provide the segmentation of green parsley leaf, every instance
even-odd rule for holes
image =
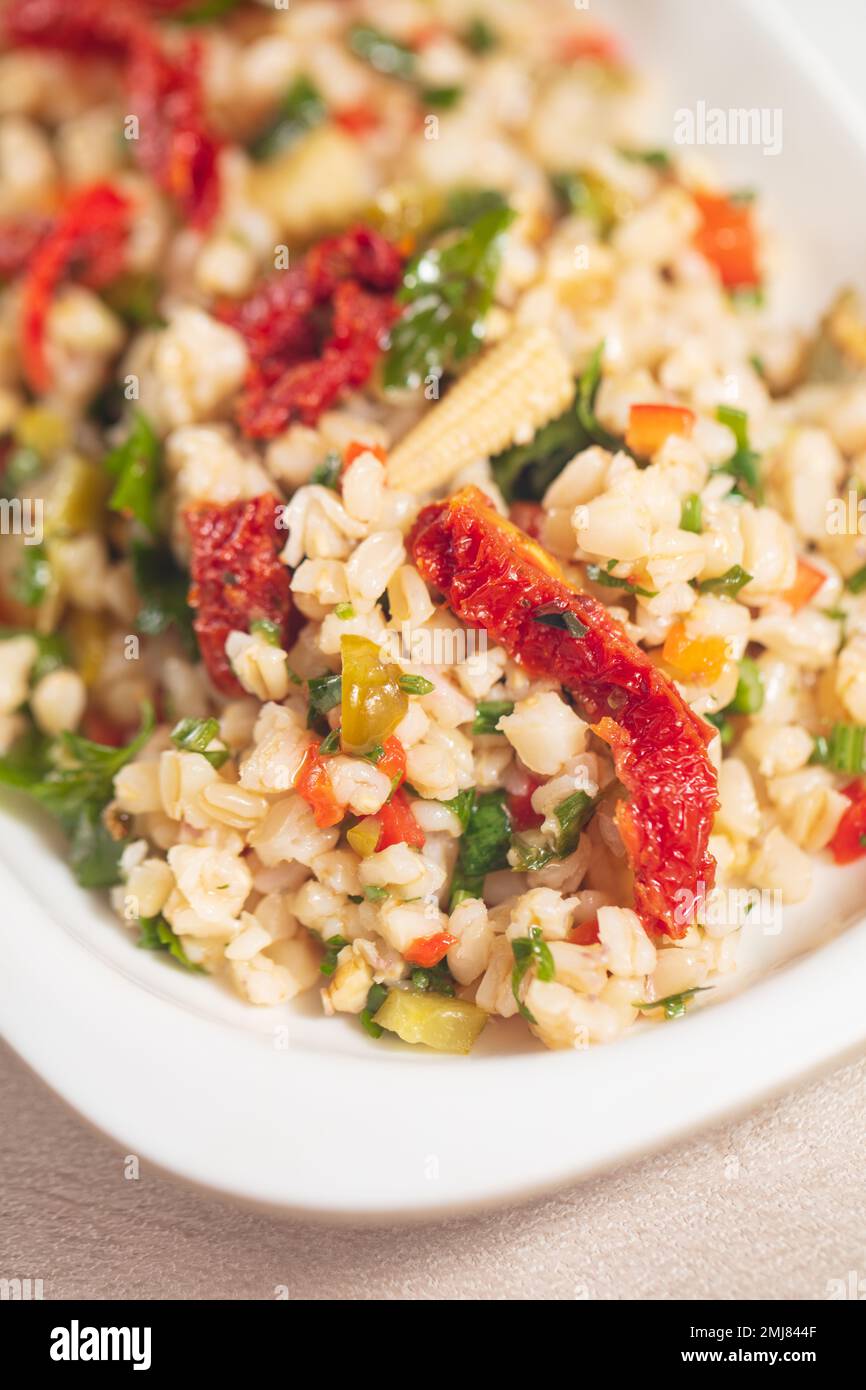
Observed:
[[[220,736],[219,723],[216,718],[195,718],[191,717],[180,720],[173,729],[170,736],[172,741],[179,750],[195,752],[205,757],[216,770],[222,767],[231,754],[224,748],[210,750],[209,745]]]
[[[155,327],[164,327],[165,323],[158,310],[157,305],[160,292],[160,283],[157,277],[151,273],[130,271],[122,274],[101,292],[104,303],[128,325],[136,328]]]
[[[680,528],[685,531],[697,534],[702,533],[702,499],[698,493],[690,493],[683,500],[681,509]]]
[[[740,660],[738,681],[734,698],[726,709],[728,713],[753,715],[760,711],[764,702],[764,687],[760,669],[752,658],[744,657]]]
[[[655,597],[658,591],[653,591],[639,586],[628,578],[620,578],[594,564],[589,564],[587,568],[587,576],[593,582],[601,586],[625,590],[635,595],[650,598]]]
[[[345,602],[336,605],[334,611],[338,619],[343,620],[351,620],[355,615],[355,609],[351,603]]]
[[[508,867],[507,855],[510,844],[510,820],[506,807],[506,794],[502,791],[495,791],[475,795],[469,814],[466,829],[460,841],[460,848],[451,887],[450,911],[462,900],[482,896],[484,877],[493,871]]]
[[[476,707],[476,714],[471,727],[472,734],[489,735],[498,733],[496,726],[500,718],[513,714],[514,701],[501,700],[503,701],[480,701]]]
[[[431,693],[435,688],[434,683],[422,676],[418,675],[405,674],[400,677],[398,683],[404,693],[421,696]]]
[[[760,455],[750,448],[747,413],[732,406],[720,405],[716,411],[716,418],[730,429],[734,435],[737,447],[732,457],[713,472],[727,472],[736,478],[735,492],[759,502],[763,500],[763,490],[758,465],[760,461]]]
[[[445,960],[432,967],[414,967],[411,973],[410,981],[414,989],[423,992],[430,992],[453,997],[455,992],[455,981]]]
[[[411,49],[372,26],[357,23],[351,27],[348,33],[349,45],[354,54],[367,62],[377,71],[386,75],[409,80],[415,73],[415,55]]]
[[[866,564],[846,580],[846,586],[851,593],[858,595],[866,590]]]
[[[595,349],[579,381],[577,404],[578,419],[591,441],[612,452],[617,452],[623,449],[623,441],[612,434],[601,425],[595,414],[595,404],[602,377],[602,363],[604,347],[603,341]]]
[[[456,85],[436,87],[425,87],[421,89],[419,96],[422,103],[435,109],[450,109],[457,105],[464,95],[464,87]]]
[[[472,19],[464,31],[463,40],[467,47],[473,52],[480,55],[490,52],[497,46],[499,41],[496,32],[484,18],[479,16]]]
[[[13,597],[26,606],[32,608],[40,604],[51,586],[53,577],[52,568],[44,544],[24,545],[19,564],[13,575],[11,586]]]
[[[454,813],[460,822],[464,833],[468,827],[476,793],[474,788],[469,788],[459,792],[455,797],[441,803]]]
[[[698,587],[701,592],[717,593],[734,597],[746,585],[752,580],[752,576],[739,565],[734,565],[722,575],[699,582]]]
[[[198,648],[193,628],[193,614],[188,603],[189,577],[178,565],[169,547],[152,545],[134,539],[129,549],[134,584],[143,603],[134,622],[137,630],[144,635],[159,635],[174,626],[190,658],[198,658]]]
[[[156,494],[159,483],[160,463],[160,445],[152,426],[146,416],[140,410],[134,417],[132,428],[126,440],[106,456],[104,462],[106,469],[117,481],[107,504],[111,509],[132,516],[152,532],[156,531]]]
[[[512,972],[512,990],[520,1013],[529,1022],[536,1023],[536,1019],[522,1002],[519,993],[520,987],[527,970],[534,965],[538,979],[545,982],[555,979],[555,967],[552,955],[539,927],[532,927],[527,938],[516,938],[511,944],[515,963]]]
[[[389,896],[389,889],[376,885],[366,885],[363,889],[364,897],[369,901],[375,902],[380,901]]]
[[[325,943],[327,950],[320,964],[320,972],[327,976],[333,975],[336,969],[338,956],[340,952],[348,943],[347,939],[338,934],[326,939]]]
[[[597,801],[583,790],[577,790],[555,806],[554,814],[561,828],[556,843],[556,853],[559,858],[565,858],[577,848],[580,836],[594,814],[597,807]]]
[[[335,451],[329,451],[322,462],[314,468],[310,478],[310,484],[324,486],[336,491],[342,469],[342,460],[340,454]]]
[[[576,401],[561,415],[542,427],[528,443],[513,446],[493,458],[490,465],[493,476],[507,503],[517,498],[540,501],[551,484],[570,460],[592,442],[578,419]]]
[[[372,1037],[377,1039],[381,1037],[383,1031],[382,1027],[374,1022],[374,1016],[382,1006],[388,993],[387,988],[380,983],[374,983],[369,990],[365,1007],[361,1012],[359,1019],[364,1030]]]
[[[650,1011],[662,1008],[666,1019],[670,1020],[684,1016],[686,1012],[686,1006],[698,992],[703,992],[713,987],[695,987],[676,994],[670,995],[656,1001],[635,1002],[634,1008],[644,1011]]]
[[[845,722],[837,721],[833,725],[828,735],[817,736],[810,761],[828,766],[834,771],[851,776],[862,775],[866,770],[866,727]]]
[[[201,972],[201,967],[190,961],[178,937],[165,918],[161,914],[155,917],[139,919],[140,936],[137,945],[143,949],[166,951],[173,959],[186,968],[195,972]]]
[[[670,172],[673,166],[671,158],[667,151],[661,148],[637,149],[620,148],[619,152],[621,156],[632,162],[645,164],[652,168],[665,173]]]
[[[479,350],[484,339],[484,321],[490,308],[500,267],[502,235],[516,215],[507,205],[482,213],[468,228],[443,244],[426,248],[407,265],[398,299],[406,310],[393,327],[382,379],[386,387],[415,387],[431,376],[439,377]]]
[[[273,647],[280,647],[282,642],[282,631],[279,624],[269,619],[258,619],[251,622],[249,630],[251,635],[257,636]]]
[[[532,620],[543,625],[565,631],[571,636],[577,639],[584,637],[589,629],[570,611],[560,609],[553,603],[538,607],[532,614]]]
[[[311,716],[323,716],[342,702],[342,678],[340,673],[330,673],[323,676],[310,678],[307,683],[309,695],[309,712]]]
[[[273,118],[267,125],[248,145],[250,156],[257,161],[270,160],[290,147],[302,136],[322,123],[327,117],[327,107],[318,90],[304,74],[295,79],[282,99]]]
[[[328,735],[322,739],[318,747],[318,753],[322,755],[336,753],[340,747],[341,736],[340,729],[337,728],[330,731]]]

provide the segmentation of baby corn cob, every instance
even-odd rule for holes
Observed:
[[[426,492],[448,482],[459,471],[477,461],[492,456],[515,443],[528,441],[539,428],[563,412],[574,397],[575,385],[569,364],[551,331],[541,326],[517,329],[481,359],[391,451],[388,467],[390,486],[409,492]]]

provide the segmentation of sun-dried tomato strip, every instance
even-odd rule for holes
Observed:
[[[2,19],[7,42],[14,47],[34,47],[79,57],[108,60],[121,66],[130,115],[138,117],[138,138],[129,142],[138,164],[177,204],[187,221],[196,227],[205,227],[214,215],[219,201],[218,157],[219,143],[207,129],[203,114],[200,75],[200,45],[193,39],[176,53],[167,51],[148,12],[155,7],[125,0],[11,0]]]
[[[40,215],[25,213],[0,219],[0,282],[13,279],[24,271],[38,248],[55,225],[52,218]]]
[[[296,267],[275,274],[243,302],[222,305],[219,316],[245,337],[251,364],[238,415],[240,426],[250,437],[271,438],[294,419],[313,426],[321,413],[347,392],[363,384],[369,377],[380,354],[386,333],[399,313],[393,295],[402,274],[402,261],[396,249],[375,231],[362,225],[315,244]],[[323,314],[330,308],[329,323],[323,327]]]
[[[45,357],[45,332],[48,314],[58,285],[69,276],[92,288],[101,288],[115,278],[122,268],[130,221],[129,201],[109,184],[99,183],[70,196],[53,227],[40,241],[31,257],[23,287],[21,311],[23,365],[29,383],[36,391],[46,391],[50,385],[50,373]]]
[[[203,504],[188,508],[183,515],[192,541],[190,606],[196,610],[194,628],[203,660],[216,687],[227,695],[244,694],[225,653],[225,640],[231,630],[248,631],[252,622],[265,619],[278,625],[282,645],[288,646],[297,627],[290,592],[290,571],[278,558],[286,533],[278,528],[279,500],[270,493],[252,499],[223,505]]]
[[[648,927],[678,938],[686,933],[693,894],[699,901],[712,885],[716,868],[707,844],[717,803],[717,779],[706,750],[713,730],[689,709],[679,693],[593,597],[572,587],[562,576],[555,561],[528,537],[498,515],[486,497],[474,488],[465,488],[449,500],[422,509],[409,542],[421,574],[445,595],[454,613],[469,626],[483,628],[532,674],[557,680],[576,697],[597,732],[612,748],[617,774],[631,796],[617,809],[617,821],[635,876],[635,904]],[[572,616],[585,632],[580,636],[536,620],[539,609]]]

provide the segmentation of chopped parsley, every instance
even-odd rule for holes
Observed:
[[[224,748],[210,750],[209,745],[220,736],[219,721],[215,718],[186,718],[179,721],[171,732],[171,740],[179,750],[199,753],[216,769],[222,767],[231,754]]]
[[[635,1003],[634,1007],[642,1011],[650,1011],[663,1008],[665,1018],[669,1020],[685,1016],[687,1005],[697,994],[713,987],[694,987],[677,994],[670,995],[656,1001],[645,1001]]]
[[[512,972],[512,990],[520,1013],[529,1023],[536,1023],[536,1019],[521,1001],[519,991],[525,974],[531,966],[535,966],[538,979],[545,982],[553,980],[555,976],[555,967],[552,955],[539,927],[531,927],[528,938],[516,938],[511,944],[515,963]]]
[[[111,509],[132,517],[153,533],[157,530],[156,498],[160,477],[160,445],[152,425],[144,414],[138,410],[134,417],[131,430],[125,441],[106,455],[103,466],[115,480],[115,485],[107,503]]]
[[[335,451],[329,451],[322,462],[315,467],[310,478],[311,484],[327,487],[332,490],[336,490],[342,470],[342,460],[340,454]]]
[[[502,718],[511,715],[514,709],[514,701],[480,701],[476,707],[476,714],[471,727],[472,734],[481,735],[491,735],[499,732],[497,728],[498,721]]]
[[[142,949],[166,951],[172,958],[187,969],[197,972],[201,972],[201,967],[193,963],[187,955],[179,938],[162,914],[153,917],[139,919],[140,934],[137,944]]]
[[[745,411],[726,405],[719,405],[716,412],[717,420],[728,427],[734,435],[737,447],[732,457],[713,471],[730,473],[736,480],[734,491],[759,503],[763,500],[763,490],[759,469],[760,455],[749,446],[748,417]]]
[[[739,565],[734,565],[722,575],[701,581],[697,586],[701,592],[716,593],[734,597],[738,594],[740,590],[752,580],[752,576]]]
[[[272,120],[251,142],[248,147],[251,157],[258,161],[267,161],[292,146],[302,136],[322,123],[327,118],[327,107],[318,90],[304,74],[295,79],[282,99]]]
[[[428,679],[419,675],[403,674],[399,679],[398,683],[400,688],[404,693],[421,696],[431,693],[435,688],[434,684]]]
[[[571,636],[578,639],[584,637],[589,629],[570,611],[560,609],[553,603],[536,608],[532,615],[532,620],[543,625],[568,632]]]
[[[620,578],[610,573],[611,567],[617,562],[611,561],[605,570],[594,564],[587,565],[587,576],[593,582],[601,586],[625,590],[635,595],[648,598],[656,597],[658,591],[649,590],[641,587],[635,582],[628,578]]]
[[[326,952],[320,964],[320,972],[327,976],[332,976],[336,969],[339,954],[344,947],[350,943],[342,935],[336,934],[325,940]]]
[[[506,806],[506,795],[502,790],[474,795],[468,816],[451,885],[450,911],[465,899],[482,897],[484,880],[487,874],[508,867],[507,857],[511,836],[510,818]]]

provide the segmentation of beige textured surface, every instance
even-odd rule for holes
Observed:
[[[239,1209],[142,1169],[137,1182],[123,1178],[123,1156],[66,1110],[6,1049],[0,1049],[0,1277],[43,1278],[46,1297],[271,1299],[283,1284],[291,1297],[357,1299],[704,1298],[825,1299],[828,1280],[866,1275],[866,1167],[864,1151],[866,1057],[736,1123],[553,1198],[475,1219],[424,1226],[352,1231],[277,1220]]]

